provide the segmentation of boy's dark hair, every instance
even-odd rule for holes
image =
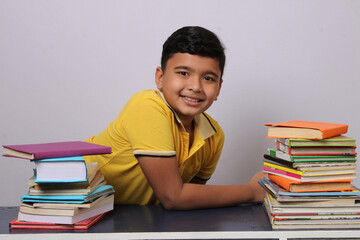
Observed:
[[[163,45],[163,48],[161,60],[161,66],[163,70],[165,70],[167,62],[175,53],[187,53],[200,56],[207,57],[215,58],[219,61],[219,65],[221,72],[221,77],[222,77],[224,69],[226,57],[225,58],[224,48],[222,44],[216,35],[212,32],[202,27],[196,26],[188,26],[179,29],[172,34],[165,42]]]

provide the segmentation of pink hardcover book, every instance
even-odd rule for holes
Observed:
[[[299,179],[301,179],[301,176],[296,174],[292,173],[277,169],[270,168],[266,166],[263,166],[263,170],[264,170],[271,173],[276,173],[287,176]]]
[[[80,141],[71,141],[67,142],[63,142],[43,143],[35,144],[13,145],[3,145],[3,156],[21,158],[33,160],[51,158],[55,158],[77,156],[107,154],[111,153],[111,147],[96,144]]]

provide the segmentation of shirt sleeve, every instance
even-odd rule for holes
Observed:
[[[130,105],[126,110],[126,116],[123,123],[123,127],[131,146],[135,156],[146,156],[169,157],[176,156],[171,124],[171,116],[167,109],[167,105],[163,106],[155,100],[150,98],[142,98]]]

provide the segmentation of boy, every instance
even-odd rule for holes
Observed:
[[[215,34],[201,27],[184,27],[173,33],[164,44],[160,67],[156,68],[155,77],[157,90],[145,90],[133,96],[122,110],[116,120],[110,123],[106,130],[95,136],[91,137],[87,141],[112,147],[113,153],[108,155],[84,157],[87,162],[96,161],[109,184],[114,186],[116,204],[156,204],[160,203],[167,209],[190,209],[229,206],[247,202],[261,202],[264,197],[264,190],[257,184],[257,180],[266,176],[261,172],[255,174],[248,184],[223,186],[210,186],[205,184],[214,171],[221,153],[224,141],[224,134],[217,122],[204,112],[209,108],[219,95],[222,84],[222,78],[225,62],[224,48]]]

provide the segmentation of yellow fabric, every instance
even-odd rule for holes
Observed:
[[[206,114],[201,114],[195,118],[195,127],[193,143],[189,151],[189,134],[183,130],[183,127],[173,111],[166,103],[161,93],[155,90],[144,90],[131,98],[114,121],[110,123],[106,129],[98,135],[91,137],[85,141],[112,147],[112,154],[92,156],[83,156],[87,162],[97,162],[108,184],[113,185],[115,190],[115,202],[119,204],[155,204],[159,203],[154,194],[152,189],[144,175],[139,165],[135,155],[157,156],[168,157],[176,156],[180,174],[184,183],[190,181],[196,176],[203,179],[209,179],[215,170],[224,142],[224,134],[218,123]]]

